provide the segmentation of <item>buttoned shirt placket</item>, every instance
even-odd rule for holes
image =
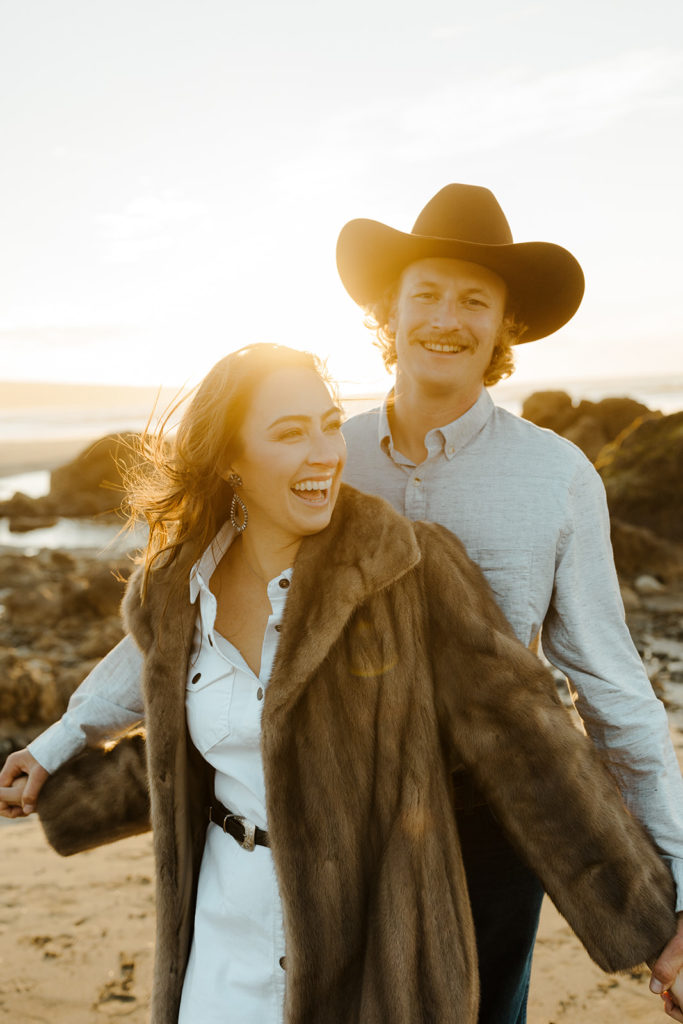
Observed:
[[[195,1020],[213,1021],[217,1008],[229,1005],[234,1019],[257,1019],[265,1024],[279,1024],[282,1018],[285,987],[285,942],[281,903],[270,850],[260,846],[246,852],[216,824],[208,826],[206,850],[201,866],[193,942],[184,985],[179,1024],[193,1024]],[[238,650],[215,629],[216,601],[210,589],[210,578],[233,538],[229,524],[219,534],[191,573],[190,598],[199,605],[188,675],[186,708],[191,738],[214,771],[216,796],[229,809],[267,830],[264,775],[260,749],[260,722],[265,692],[272,671],[292,570],[286,570],[268,583],[267,594],[272,607],[265,631],[258,677],[249,667]]]

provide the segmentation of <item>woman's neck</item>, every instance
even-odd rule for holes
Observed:
[[[301,538],[284,537],[275,531],[265,528],[261,528],[250,520],[248,528],[234,543],[235,554],[242,559],[249,570],[265,584],[279,575],[292,565],[301,542]]]

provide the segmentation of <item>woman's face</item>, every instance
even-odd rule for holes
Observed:
[[[320,531],[328,525],[337,496],[346,455],[345,443],[341,431],[341,413],[320,377],[312,370],[303,367],[276,370],[265,378],[255,391],[251,405],[240,432],[241,452],[231,463],[227,474],[236,472],[244,483],[236,489],[248,508],[249,529],[253,535],[264,530],[279,537],[286,543]]]

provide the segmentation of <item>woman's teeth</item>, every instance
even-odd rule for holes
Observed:
[[[323,481],[306,480],[298,483],[293,486],[293,490],[298,491],[322,491],[328,489],[330,482],[329,480]]]
[[[292,491],[303,500],[310,503],[318,503],[322,504],[326,502],[328,497],[331,480],[328,479],[323,481],[307,480],[299,482],[292,487]]]

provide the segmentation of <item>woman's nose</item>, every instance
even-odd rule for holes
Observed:
[[[325,434],[321,434],[314,442],[309,453],[308,463],[328,466],[333,468],[337,466],[341,457],[338,441],[330,437]]]

